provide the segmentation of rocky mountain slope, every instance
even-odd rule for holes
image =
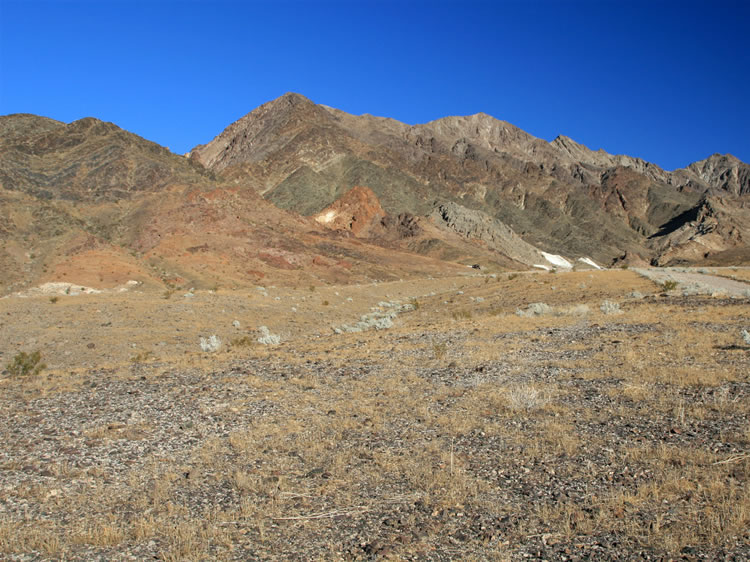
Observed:
[[[746,209],[750,175],[748,166],[731,156],[714,156],[672,173],[637,158],[592,150],[562,135],[551,142],[536,138],[516,127],[485,114],[445,118],[413,127],[394,120],[367,115],[357,116],[314,103],[298,94],[288,94],[264,105],[234,123],[212,141],[191,151],[190,157],[228,179],[248,179],[264,197],[281,207],[312,216],[342,196],[352,185],[368,185],[391,216],[408,212],[422,217],[430,214],[437,204],[450,201],[500,220],[526,241],[549,252],[577,257],[589,254],[601,263],[612,263],[626,255],[638,260],[672,263],[738,254],[749,234],[740,216],[708,243],[698,229],[691,238],[666,237],[698,215],[705,201],[730,211]]]
[[[254,110],[207,143],[182,156],[111,124],[89,117],[68,124],[28,114],[0,116],[0,293],[47,281],[68,281],[100,287],[116,287],[129,280],[160,286],[239,286],[264,282],[290,284],[400,278],[413,275],[465,272],[465,266],[477,262],[497,268],[555,267],[586,260],[601,264],[741,263],[750,261],[750,166],[731,156],[715,155],[672,173],[637,158],[592,150],[562,135],[549,143],[485,114],[446,118],[415,126],[371,115],[356,116],[312,102],[297,94],[287,94]]]
[[[200,166],[185,166],[185,159],[156,144],[108,123],[92,118],[86,118],[67,124],[31,115],[12,115],[0,117],[0,183],[5,190],[20,191],[45,199],[64,199],[74,201],[112,201],[128,198],[139,192],[158,192],[173,185],[210,185],[215,179],[214,174]]]
[[[13,115],[0,118],[0,266],[0,295],[45,282],[69,282],[97,288],[116,288],[129,281],[170,288],[246,286],[266,282],[294,285],[400,278],[416,274],[465,271],[463,266],[414,255],[406,249],[367,244],[338,235],[308,218],[280,209],[262,198],[250,182],[226,181],[200,165],[113,125],[89,118],[67,124],[29,115]]]

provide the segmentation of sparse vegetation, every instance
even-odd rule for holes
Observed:
[[[152,351],[145,351],[139,353],[130,358],[131,363],[142,363],[151,359],[155,356]]]
[[[30,353],[20,352],[14,356],[13,360],[6,365],[6,369],[12,377],[33,377],[39,375],[46,367],[41,358],[41,352],[38,350]]]
[[[243,337],[232,339],[229,344],[233,347],[249,347],[255,345],[256,341],[255,339],[249,336],[241,336]]]
[[[543,407],[549,402],[549,398],[545,393],[535,386],[527,384],[520,384],[512,387],[507,390],[507,398],[508,406],[513,410],[518,410],[527,412],[539,409]]]
[[[470,310],[466,309],[461,310],[453,311],[450,316],[455,320],[467,320],[472,318],[472,314]]]
[[[281,343],[281,338],[279,335],[271,333],[271,332],[267,326],[260,326],[258,329],[260,336],[257,340],[257,342],[266,345],[277,345]]]
[[[51,296],[49,299],[49,301],[53,304],[57,303],[59,299],[59,297],[57,296]]]
[[[553,310],[550,306],[545,303],[541,302],[532,303],[527,306],[526,309],[516,309],[516,315],[524,317],[528,317],[552,314]]]
[[[665,292],[669,292],[675,290],[679,285],[680,284],[676,281],[672,280],[667,280],[662,284],[662,288]]]
[[[214,353],[218,351],[221,347],[222,341],[217,335],[213,334],[207,338],[200,337],[200,347],[202,351],[209,353]]]
[[[605,300],[600,304],[600,309],[604,314],[609,315],[621,314],[622,312],[619,303],[609,300]]]
[[[346,289],[334,311],[374,323],[389,318],[389,330],[332,333],[320,324],[320,299],[310,297],[305,284],[298,290],[272,289],[283,301],[227,291],[208,299],[165,303],[159,291],[121,296],[91,295],[75,306],[47,307],[45,325],[22,324],[8,341],[35,340],[71,353],[49,353],[52,374],[2,384],[0,432],[6,436],[0,469],[24,477],[3,495],[9,512],[0,521],[0,556],[15,558],[35,551],[43,558],[128,557],[173,559],[271,558],[340,559],[390,558],[612,559],[747,558],[750,536],[747,377],[748,304],[746,300],[705,296],[627,299],[635,290],[653,294],[653,283],[630,272],[614,270],[559,274],[553,292],[542,272],[487,286],[481,277],[407,290],[397,283]],[[230,353],[206,355],[198,351],[197,339],[218,329],[233,335]],[[285,344],[271,349],[257,343],[261,337],[280,338],[269,329],[239,330],[265,317]],[[46,296],[0,301],[4,315],[47,300]],[[417,307],[408,295],[437,293],[419,304],[420,314],[397,314]],[[600,316],[602,302],[623,303],[619,314]],[[51,338],[47,326],[68,325],[64,340]],[[469,311],[472,322],[453,322],[452,312]],[[106,366],[92,366],[92,357],[106,357]],[[28,459],[34,459],[35,471],[23,472]],[[87,346],[96,329],[96,351]]]

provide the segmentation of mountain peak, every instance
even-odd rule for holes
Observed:
[[[313,107],[315,103],[304,96],[295,92],[288,92],[275,99],[265,103],[256,109],[247,114],[245,117],[251,115],[260,110],[271,111],[284,111],[295,107],[308,105]]]
[[[311,100],[301,94],[294,92],[287,92],[277,99],[287,101],[291,103],[300,103],[305,101],[310,102]]]

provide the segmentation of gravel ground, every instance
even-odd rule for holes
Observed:
[[[585,316],[524,318],[492,311],[491,286],[480,285],[485,301],[464,300],[477,303],[472,317],[444,318],[441,294],[401,316],[393,329],[285,342],[272,348],[258,345],[217,355],[195,353],[177,362],[148,358],[113,368],[46,373],[35,379],[0,377],[0,558],[11,560],[394,559],[424,560],[481,559],[538,560],[750,560],[750,349],[738,335],[750,308],[748,299],[653,296],[623,301],[619,314],[602,314],[592,301]],[[558,294],[565,279],[555,278]]]

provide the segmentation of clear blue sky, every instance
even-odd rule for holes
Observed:
[[[562,133],[592,148],[638,156],[672,170],[719,151],[750,161],[750,1],[541,1],[345,1],[281,0],[268,2],[77,0],[0,0],[0,114],[29,112],[68,122],[88,115],[107,120],[180,153],[219,134],[224,127],[261,104],[291,90],[315,101],[356,114],[365,113],[387,116],[412,124],[447,116],[485,112],[549,141]]]

